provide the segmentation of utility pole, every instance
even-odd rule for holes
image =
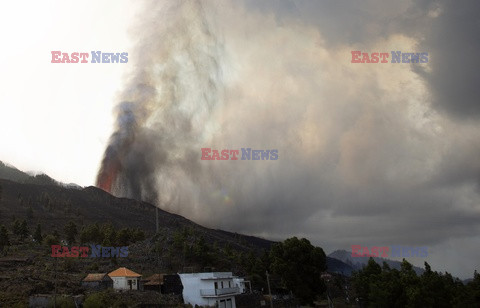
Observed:
[[[58,257],[55,257],[55,264],[54,269],[55,267],[54,276],[54,308],[56,308],[56,301],[57,285],[57,263]]]
[[[273,308],[273,300],[271,292],[270,284],[269,279],[269,274],[267,270],[266,272],[267,282],[269,294],[270,300],[270,307]]]
[[[156,239],[155,244],[157,260],[157,273],[159,276],[161,272],[160,257],[160,251],[159,232],[159,227],[158,212],[158,208],[159,207],[155,206],[156,220],[156,235],[154,238]],[[161,292],[161,286],[159,286],[159,295]]]
[[[156,214],[156,232],[158,235],[159,230],[159,226],[158,215],[158,207],[155,207],[156,211],[155,210]]]

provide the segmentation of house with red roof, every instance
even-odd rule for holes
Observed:
[[[139,284],[141,277],[141,275],[128,269],[125,267],[121,267],[109,273],[108,275],[113,281],[113,288],[116,290],[139,290]]]
[[[113,280],[109,277],[107,273],[91,273],[86,276],[82,281],[82,286],[88,288],[101,290],[102,289],[112,288],[113,286]]]

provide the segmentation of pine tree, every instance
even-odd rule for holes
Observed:
[[[22,222],[20,224],[19,235],[21,240],[22,240],[28,237],[29,233],[28,226],[26,220],[22,220]]]
[[[2,249],[6,246],[9,246],[10,244],[7,228],[3,225],[1,225],[0,228],[0,249]]]
[[[14,235],[18,235],[19,236],[20,234],[21,224],[20,220],[19,220],[15,218],[14,219],[11,230]]]
[[[49,246],[54,245],[60,244],[59,243],[59,238],[52,234],[48,234],[50,235],[45,236],[44,241],[45,244]]]
[[[72,221],[70,221],[66,226],[65,224],[64,230],[66,237],[66,239],[69,245],[73,244],[75,240],[75,238],[78,233],[76,224]]]
[[[42,233],[41,230],[41,225],[39,224],[37,224],[37,226],[33,236],[34,240],[38,243],[42,243],[43,239]]]
[[[27,214],[26,212],[27,219],[31,220],[33,217],[33,209],[30,205],[28,209],[27,210]]]
[[[143,241],[145,239],[145,235],[144,231],[138,228],[133,232],[133,241],[135,242],[139,241]]]
[[[13,224],[12,227],[12,233],[17,236],[22,240],[26,238],[28,236],[29,232],[27,223],[25,219],[21,221],[17,219],[15,219]]]
[[[102,244],[104,246],[115,246],[117,234],[112,224],[110,223],[104,225],[101,230],[101,234],[103,235],[103,239]]]
[[[131,238],[131,234],[129,229],[127,228],[122,228],[117,234],[117,239],[116,241],[119,246],[128,246],[130,242]]]
[[[306,238],[299,239],[295,236],[282,242],[274,244],[270,251],[271,267],[272,273],[280,276],[286,287],[294,293],[299,300],[301,304],[311,304],[315,299],[316,295],[325,291],[325,287],[320,278],[321,272],[325,271],[326,267],[326,256],[322,248],[313,246]],[[262,267],[262,263],[256,261],[255,268]]]
[[[83,227],[82,228],[79,237],[80,244],[84,245],[85,244],[89,241],[89,237],[87,229],[86,230],[85,226]]]

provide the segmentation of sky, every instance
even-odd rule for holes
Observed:
[[[244,1],[119,1],[85,2],[82,6],[66,1],[8,3],[0,12],[0,32],[3,43],[0,101],[0,159],[21,169],[46,173],[60,181],[88,186],[96,184],[97,172],[115,166],[114,195],[141,198],[207,226],[280,240],[293,236],[305,237],[328,252],[338,249],[350,250],[351,245],[374,246],[428,246],[427,260],[434,270],[448,271],[462,278],[472,277],[474,269],[480,270],[480,90],[478,86],[480,61],[479,2],[466,1],[460,6],[448,1]],[[201,161],[201,148],[220,149],[278,149],[279,159],[272,161]],[[93,64],[51,63],[51,50],[70,52],[129,52],[128,63]],[[371,52],[428,52],[428,63],[386,63],[352,63],[351,51]],[[410,258],[411,263],[423,267],[424,258]]]

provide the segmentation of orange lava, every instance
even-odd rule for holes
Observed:
[[[104,162],[102,169],[99,173],[97,177],[97,182],[96,186],[110,193],[112,192],[112,188],[113,184],[115,181],[118,174],[119,168],[119,164],[116,162],[109,161],[111,162]]]

